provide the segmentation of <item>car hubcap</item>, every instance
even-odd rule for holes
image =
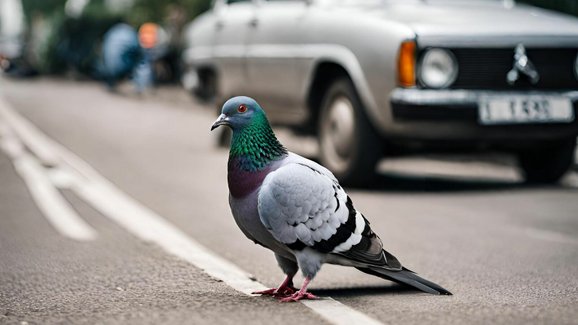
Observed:
[[[355,133],[355,118],[353,105],[347,97],[343,96],[337,96],[329,106],[322,122],[321,141],[323,151],[330,169],[339,172],[345,171],[349,166],[351,158],[353,155],[352,149]]]

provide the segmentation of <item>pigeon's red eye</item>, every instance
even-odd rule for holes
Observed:
[[[242,104],[237,108],[239,109],[237,109],[239,113],[243,113],[247,111],[247,109],[246,105]]]

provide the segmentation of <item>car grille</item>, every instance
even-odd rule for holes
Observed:
[[[467,48],[456,48],[450,50],[454,53],[459,65],[459,74],[451,88],[458,89],[523,90],[544,89],[578,89],[578,81],[574,73],[574,64],[578,52],[576,48],[549,49],[541,48],[527,48],[526,53],[529,59],[534,65],[540,76],[538,84],[532,84],[525,76],[521,76],[515,84],[511,85],[507,82],[506,75],[512,69],[514,61],[514,49],[492,48],[475,49]]]

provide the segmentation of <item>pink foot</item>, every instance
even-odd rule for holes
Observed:
[[[267,290],[252,292],[252,294],[269,295],[276,297],[287,297],[293,295],[296,291],[296,289],[287,286],[287,287],[272,288]]]
[[[280,297],[287,297],[293,295],[297,290],[297,289],[293,287],[293,284],[292,279],[294,275],[287,275],[287,276],[281,285],[277,288],[272,288],[267,290],[252,292],[252,294],[269,295],[279,298]]]
[[[252,294],[269,295],[274,295],[277,290],[277,288],[273,288],[269,289],[261,291],[256,291],[252,292]]]
[[[315,300],[320,298],[308,292],[303,292],[299,291],[287,297],[280,299],[281,302],[296,302],[300,300],[306,300],[304,299],[311,300]]]

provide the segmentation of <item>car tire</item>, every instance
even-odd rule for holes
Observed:
[[[566,173],[571,166],[574,160],[574,152],[576,145],[576,137],[570,139],[566,139],[548,142],[541,144],[537,147],[522,151],[518,153],[518,162],[525,180],[528,183],[543,184],[554,183],[560,180],[562,176]]]
[[[221,127],[218,136],[217,143],[217,147],[220,148],[230,148],[231,143],[232,131],[227,127]]]
[[[375,174],[375,167],[381,156],[381,145],[379,136],[367,117],[358,95],[351,81],[345,77],[334,81],[328,88],[324,95],[320,109],[318,124],[318,137],[320,162],[327,168],[333,172],[340,182],[349,185],[366,185]]]

